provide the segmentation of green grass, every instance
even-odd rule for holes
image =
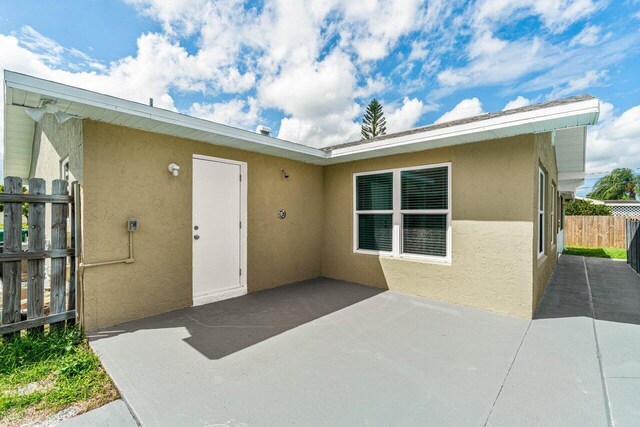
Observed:
[[[0,344],[0,424],[22,424],[24,417],[31,421],[43,418],[75,403],[84,410],[99,406],[117,397],[117,392],[108,376],[101,366],[99,360],[90,348],[81,331],[75,327],[62,330],[54,330],[50,332],[31,335],[23,334],[14,340]]]
[[[597,257],[615,259],[627,259],[627,252],[625,249],[611,248],[595,248],[573,247],[566,247],[563,252],[564,254],[571,255],[575,255],[589,257]]]

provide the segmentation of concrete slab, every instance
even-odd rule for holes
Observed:
[[[611,397],[613,422],[616,427],[637,427],[640,423],[640,378],[611,378],[607,380],[609,393]]]
[[[488,421],[489,426],[607,426],[607,417],[601,379],[596,356],[596,347],[591,319],[582,317],[534,320],[531,325]]]
[[[390,292],[380,293],[368,287],[321,279],[297,285],[131,323],[94,337],[92,343],[115,382],[143,425],[201,425],[215,423],[269,425],[362,425],[435,424],[480,425],[487,416],[528,324],[527,320]]]
[[[116,400],[96,409],[67,420],[58,425],[62,427],[137,427],[138,423],[134,419],[126,405],[122,400]]]
[[[129,323],[91,335],[91,343],[142,425],[324,425],[560,425],[607,426],[609,414],[622,425],[638,421],[637,407],[640,336],[634,303],[640,301],[640,276],[630,276],[623,263],[562,256],[533,321],[327,279],[319,279]]]

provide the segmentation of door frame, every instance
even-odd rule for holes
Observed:
[[[192,154],[192,167],[195,160],[202,160],[212,162],[231,164],[240,166],[240,200],[241,206],[240,213],[242,225],[240,232],[240,238],[241,256],[240,263],[241,267],[240,284],[240,288],[221,292],[206,298],[206,302],[199,302],[200,305],[244,295],[248,293],[247,282],[247,230],[248,226],[247,215],[247,199],[248,181],[247,177],[248,169],[247,163],[239,161],[196,154]],[[196,305],[194,300],[193,289],[193,253],[194,249],[193,236],[194,218],[193,203],[194,199],[192,201],[192,224],[190,228],[192,248],[192,290],[191,294],[192,300],[192,305]],[[194,180],[195,178],[192,172],[192,184],[191,188],[192,198],[195,197],[194,190]]]

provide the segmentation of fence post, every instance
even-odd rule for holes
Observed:
[[[50,306],[51,314],[62,313],[66,311],[66,257],[51,258],[51,299]],[[66,248],[68,207],[68,203],[53,203],[51,210],[51,245],[53,250]],[[68,195],[68,186],[66,180],[53,180],[52,185],[52,195]],[[65,322],[61,322],[50,325],[53,328],[62,326]]]
[[[4,262],[2,266],[3,272],[3,303],[2,324],[8,324],[17,322],[21,320],[21,261],[13,261],[11,262]],[[18,202],[13,204],[8,202],[4,204],[4,253],[16,253],[21,252],[22,204]],[[4,181],[5,187],[5,193],[12,194],[22,194],[22,179],[15,177],[6,177]],[[12,333],[4,335],[4,339],[11,339],[17,334]]]
[[[69,214],[70,216],[70,247],[76,250],[76,239],[78,238],[76,235],[76,231],[77,199],[79,198],[77,181],[71,184],[71,195],[73,199],[73,203],[71,205]],[[78,261],[75,255],[74,257],[71,257],[70,264],[69,289],[68,295],[67,310],[75,310],[77,306],[76,301],[77,273],[77,267]],[[67,325],[71,326],[76,323],[77,313],[75,318],[67,320]]]
[[[45,263],[44,259],[28,260],[27,295],[27,320],[44,316],[44,271]],[[40,251],[45,250],[45,203],[34,202],[29,204],[28,225],[29,234],[28,243],[28,251]],[[46,194],[46,183],[44,179],[36,178],[29,179],[29,194],[34,195],[42,195]],[[29,330],[35,332],[44,332],[44,327],[40,326]]]

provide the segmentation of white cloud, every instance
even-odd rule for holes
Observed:
[[[594,25],[586,25],[582,30],[582,31],[572,38],[569,44],[570,47],[577,45],[593,46],[599,43],[601,39],[601,27]]]
[[[564,85],[553,90],[549,96],[549,98],[556,98],[570,95],[574,95],[584,91],[586,89],[596,86],[602,86],[609,75],[606,70],[597,71],[595,70],[589,70],[583,75],[569,81]]]
[[[354,94],[354,98],[367,99],[377,94],[381,93],[388,88],[391,83],[384,77],[380,75],[373,77],[368,77],[365,82],[365,85],[360,87],[355,90]]]
[[[426,41],[422,40],[414,40],[411,44],[411,50],[407,60],[411,61],[424,60],[427,56],[429,54],[429,50],[427,49],[427,45]]]
[[[386,116],[387,128],[387,133],[393,133],[413,128],[426,111],[432,110],[431,106],[427,106],[420,100],[416,98],[411,98],[405,97],[401,106],[396,109]]]
[[[505,41],[494,37],[492,33],[488,31],[484,31],[483,33],[473,39],[468,46],[469,55],[471,59],[484,55],[494,55],[504,49],[509,43]]]
[[[484,113],[482,104],[478,98],[474,97],[463,100],[459,103],[450,111],[444,114],[438,119],[434,123],[441,123],[448,122],[469,117],[476,116]]]
[[[537,38],[530,40],[522,40],[500,43],[482,48],[478,47],[473,52],[475,56],[467,65],[456,68],[450,67],[440,72],[437,76],[438,81],[446,89],[496,84],[502,84],[514,81],[529,73],[546,68],[549,62],[546,60],[548,52],[544,42]]]
[[[587,161],[586,167],[587,172],[608,171],[617,167],[626,167],[635,168],[640,167],[640,105],[630,108],[617,117],[613,112],[613,105],[606,103],[601,103],[601,109],[600,122],[596,126],[589,128],[586,151]]]
[[[522,107],[530,105],[532,101],[522,96],[518,96],[518,97],[508,102],[505,106],[502,111],[519,108]]]
[[[538,17],[548,30],[559,34],[572,24],[591,15],[606,5],[607,0],[482,0],[477,4],[475,14],[475,25],[484,28],[496,25],[507,20],[513,21],[525,16],[533,15]]]
[[[254,97],[249,97],[245,100],[239,99],[235,99],[225,102],[205,104],[206,103],[194,103],[189,110],[189,114],[194,116],[215,122],[246,129],[253,130],[257,125],[260,119],[258,102]]]

